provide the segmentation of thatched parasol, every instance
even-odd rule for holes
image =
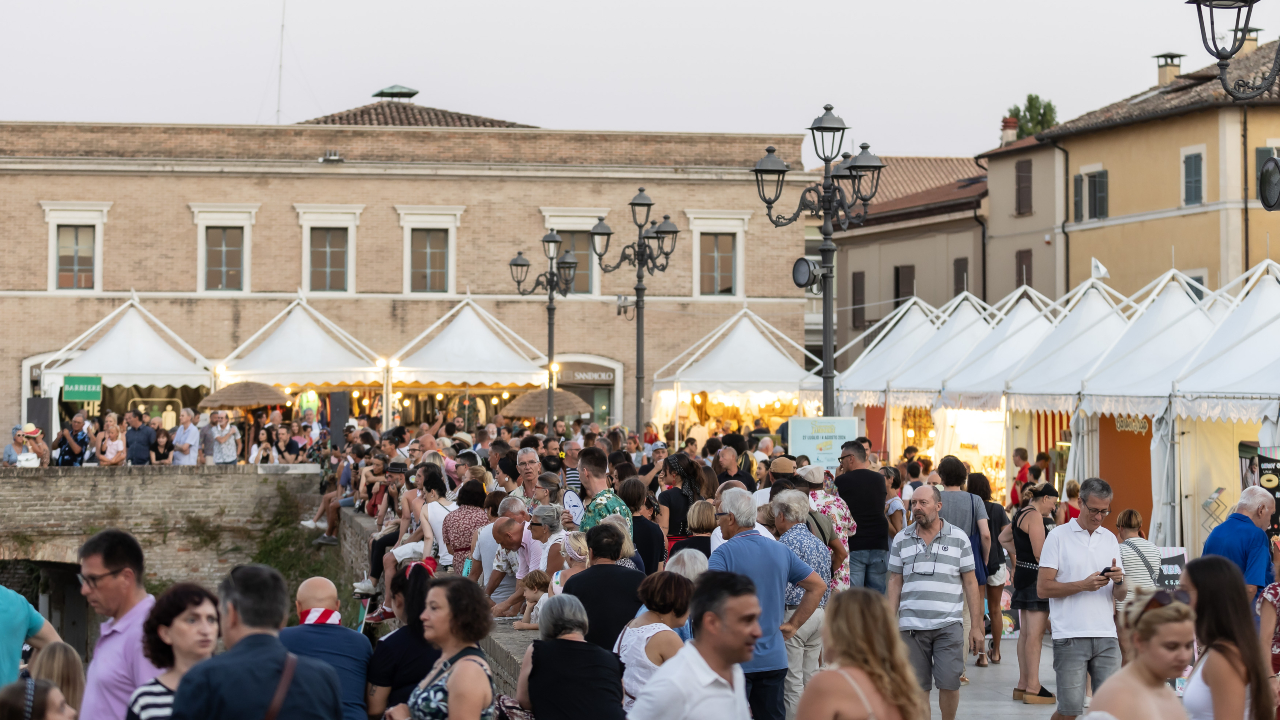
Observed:
[[[499,413],[505,417],[510,418],[524,417],[533,418],[540,418],[545,416],[547,407],[547,390],[541,389],[528,392],[520,396],[504,407]],[[578,396],[570,392],[556,388],[554,392],[554,414],[558,416],[573,415],[579,415],[592,412],[592,407]]]
[[[276,387],[267,384],[245,381],[228,385],[205,397],[198,405],[198,409],[225,409],[258,407],[268,405],[284,405],[292,399]]]

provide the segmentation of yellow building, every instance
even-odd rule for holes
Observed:
[[[1147,90],[1051,128],[1038,136],[1039,141],[1058,150],[1066,166],[1060,208],[1065,207],[1061,288],[1069,288],[1089,276],[1091,258],[1097,258],[1110,270],[1109,284],[1125,294],[1132,293],[1169,268],[1175,266],[1215,290],[1264,258],[1280,256],[1280,217],[1266,213],[1257,200],[1256,175],[1259,164],[1280,147],[1280,95],[1274,89],[1257,100],[1238,104],[1225,95],[1214,66],[1179,75],[1179,56],[1170,54],[1159,57],[1159,83]],[[1239,56],[1232,62],[1232,77],[1258,78],[1269,68],[1276,49],[1275,41]],[[1269,234],[1277,237],[1276,255],[1269,255]]]

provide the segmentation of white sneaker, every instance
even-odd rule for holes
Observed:
[[[308,529],[318,529],[318,526],[316,522],[312,520],[304,520],[300,522],[301,526]]]
[[[359,582],[353,584],[355,592],[359,593],[371,595],[377,591],[370,580],[367,578]]]

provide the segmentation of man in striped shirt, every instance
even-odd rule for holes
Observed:
[[[908,647],[913,668],[926,695],[935,683],[939,690],[939,704],[943,720],[954,720],[958,708],[960,679],[964,669],[964,644],[962,614],[966,594],[972,620],[968,643],[970,653],[976,655],[983,646],[985,638],[972,549],[963,532],[940,517],[942,498],[936,486],[929,485],[919,488],[911,500],[913,524],[907,526],[893,540],[889,555],[887,597],[899,618],[900,635]]]

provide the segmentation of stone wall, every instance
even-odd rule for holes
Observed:
[[[213,587],[233,565],[248,561],[255,548],[254,536],[274,510],[281,488],[303,497],[303,507],[312,507],[319,480],[319,467],[314,465],[270,466],[23,468],[0,468],[0,560],[29,560],[45,563],[77,564],[77,549],[89,535],[110,526],[127,530],[137,537],[146,551],[146,581],[160,586],[179,580],[193,580]]]

